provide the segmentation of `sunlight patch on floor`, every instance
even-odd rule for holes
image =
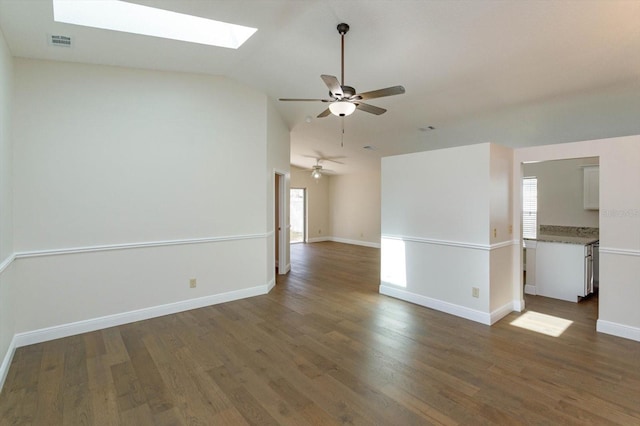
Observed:
[[[559,337],[573,322],[573,321],[561,318],[532,311],[528,311],[510,323],[511,325],[550,336],[555,337]]]

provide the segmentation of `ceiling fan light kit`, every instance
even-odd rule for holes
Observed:
[[[343,101],[332,102],[329,106],[329,108],[332,114],[342,117],[351,115],[356,109],[356,105],[350,102],[341,100]]]
[[[358,93],[354,87],[345,85],[344,80],[344,36],[349,30],[349,25],[345,23],[341,23],[336,27],[341,37],[341,82],[335,76],[327,75],[321,75],[321,78],[329,90],[330,99],[302,99],[280,98],[279,101],[308,101],[329,103],[329,107],[319,114],[316,118],[322,118],[332,114],[336,116],[343,117],[351,115],[356,109],[376,115],[380,115],[387,111],[386,109],[361,102],[365,100],[395,95],[406,93],[403,86],[395,86],[362,93]]]

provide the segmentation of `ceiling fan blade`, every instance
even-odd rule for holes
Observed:
[[[333,100],[329,99],[313,99],[295,98],[279,98],[279,101],[296,101],[315,102],[313,101],[322,102],[333,102]]]
[[[319,154],[317,156],[307,155],[303,155],[303,157],[308,158],[312,158],[317,160],[321,162],[326,161],[333,162],[339,164],[346,164],[344,163],[336,160],[346,158],[346,156],[325,157]]]
[[[331,112],[329,108],[327,108],[316,117],[318,118],[322,118],[327,116],[331,114]]]
[[[403,86],[394,86],[387,88],[376,90],[354,95],[351,99],[360,100],[364,100],[383,97],[395,95],[404,94],[405,90]]]
[[[386,112],[387,110],[383,108],[360,102],[359,101],[356,105],[357,109],[370,113],[377,115],[380,115]]]
[[[340,84],[338,80],[335,76],[325,75],[321,75],[322,79],[329,89],[331,94],[340,100],[343,96],[343,92]]]

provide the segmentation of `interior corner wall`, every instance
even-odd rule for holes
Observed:
[[[93,319],[120,318],[130,312],[145,316],[148,310],[161,307],[165,313],[266,292],[267,286],[268,190],[264,180],[267,161],[267,129],[266,96],[228,79],[208,76],[34,60],[15,58],[14,62],[15,98],[13,115],[14,185],[14,227],[16,298],[16,333],[26,336],[51,327],[70,325],[84,326]],[[196,288],[190,288],[190,278],[197,279]]]
[[[381,183],[380,166],[372,169],[351,174],[331,176],[329,183],[330,213],[330,219],[332,234],[332,240],[347,243],[380,247],[380,210],[381,202],[380,187]]]
[[[310,176],[310,171],[295,166],[291,166],[291,188],[302,188],[306,189],[307,204],[307,242],[327,241],[331,236],[331,229],[329,207],[330,203],[329,194],[330,181],[335,177],[326,175],[319,179],[315,179]]]
[[[268,199],[267,212],[267,227],[269,234],[267,241],[267,274],[269,283],[275,284],[275,267],[273,262],[276,257],[276,238],[277,228],[274,215],[276,208],[277,198],[275,194],[276,187],[275,172],[283,174],[285,194],[284,201],[284,210],[278,213],[284,216],[285,229],[289,229],[289,211],[290,165],[290,133],[288,128],[271,101],[267,101],[267,175],[266,179]],[[287,271],[290,267],[290,256],[289,233],[285,232],[285,241],[279,242],[285,246],[285,258],[281,259],[283,266],[283,270]]]
[[[489,143],[382,158],[382,208],[381,293],[386,294],[483,323],[490,322],[490,156]],[[479,298],[472,295],[472,287],[479,288]]]
[[[521,302],[517,294],[512,291],[514,276],[520,273],[517,269],[515,260],[519,254],[519,240],[513,237],[513,214],[512,210],[513,198],[513,149],[491,143],[490,148],[490,242],[490,310],[493,316],[492,322],[505,313],[509,313],[513,310],[514,305],[519,306]]]
[[[15,333],[15,297],[13,291],[13,219],[12,174],[12,152],[11,125],[13,90],[13,60],[0,30],[0,389],[4,381],[13,352],[11,348],[13,337]]]
[[[600,171],[600,259],[598,331],[640,341],[640,311],[637,307],[637,302],[640,298],[640,212],[640,148],[640,135],[515,149],[514,155],[514,199],[521,200],[521,181],[522,177],[521,164],[525,162],[554,160],[585,157],[599,157]],[[521,215],[521,204],[514,200],[513,206],[514,215]],[[520,222],[515,222],[514,235],[521,235]],[[522,280],[518,281],[515,291],[522,292]]]

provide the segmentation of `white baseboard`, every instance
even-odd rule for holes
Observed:
[[[291,269],[291,264],[289,263],[281,268],[279,266],[277,261],[276,263],[276,267],[278,270],[277,274],[280,275],[284,275],[288,273]]]
[[[490,325],[494,324],[509,314],[514,311],[514,302],[508,302],[508,303],[490,313]]]
[[[326,237],[322,237],[308,238],[307,242],[310,243],[322,242],[326,241],[330,241],[347,244],[357,245],[375,248],[379,248],[381,247],[380,243],[376,243],[372,242],[355,240],[328,236]]]
[[[632,340],[640,341],[640,328],[611,322],[603,320],[597,319],[596,330],[599,332],[608,334]]]
[[[11,341],[2,362],[0,365],[0,390],[2,390],[15,352],[16,346],[16,342],[15,335]]]
[[[14,339],[15,347],[19,347],[98,330],[106,328],[194,309],[241,299],[266,294],[269,290],[268,284],[245,289],[207,296],[162,305],[86,320],[15,334]]]
[[[275,285],[275,278],[271,280],[270,280],[268,284],[267,285],[267,293],[271,291]]]
[[[330,240],[336,242],[340,243],[356,245],[375,248],[380,248],[381,246],[379,242],[378,243],[358,240],[347,239],[335,237],[330,237]]]
[[[379,290],[380,294],[386,295],[413,303],[460,317],[487,325],[491,325],[491,314],[458,305],[424,296],[420,295],[396,288],[383,285],[380,285]]]
[[[325,236],[321,237],[308,238],[306,243],[314,243],[318,242],[331,241],[331,237],[327,237]]]
[[[515,300],[511,303],[513,303],[513,310],[517,312],[521,312],[525,310],[525,300],[523,299],[519,300]]]
[[[536,295],[536,286],[534,285],[530,285],[526,284],[524,288],[524,292],[525,294]]]

